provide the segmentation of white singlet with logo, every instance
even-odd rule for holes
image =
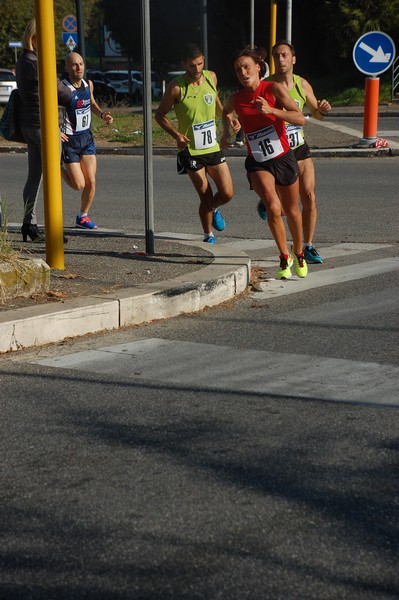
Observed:
[[[273,125],[271,125],[260,130],[247,134],[247,139],[254,159],[258,162],[264,162],[277,157],[284,152],[283,148],[277,133]]]

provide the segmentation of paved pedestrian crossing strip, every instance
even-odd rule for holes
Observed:
[[[281,280],[272,278],[260,283],[258,287],[259,291],[253,293],[259,299],[264,299],[287,295],[300,292],[304,292],[325,286],[349,282],[371,276],[399,270],[399,258],[395,257],[384,259],[371,261],[353,266],[353,265],[317,272],[310,272],[305,279],[300,279],[295,276],[287,280]],[[260,266],[265,267],[272,267],[270,263],[259,262]]]
[[[260,280],[253,294],[256,299],[261,300],[284,296],[295,293],[307,291],[325,286],[339,284],[361,279],[385,273],[399,270],[399,258],[395,257],[374,260],[370,257],[367,261],[340,267],[336,267],[334,259],[346,257],[352,257],[359,254],[376,251],[392,247],[393,244],[359,243],[348,243],[344,242],[318,248],[324,260],[323,267],[319,265],[309,265],[309,272],[306,278],[300,279],[295,274],[294,268],[292,268],[293,277],[287,280],[280,280],[275,277],[278,267],[278,259],[276,255],[276,248],[274,240],[263,239],[241,239],[221,238],[221,243],[233,249],[248,253],[251,257],[252,267],[257,267],[265,270],[264,281]],[[177,234],[162,232],[160,236],[170,237]],[[183,234],[182,239],[187,240],[194,238],[188,234]],[[261,259],[262,252],[271,255]]]
[[[255,350],[240,349],[228,346],[150,338],[113,346],[35,361],[35,364],[117,377],[125,377],[150,385],[172,385],[184,390],[211,390],[233,394],[253,394],[268,397],[280,397],[289,399],[357,403],[383,407],[399,405],[399,368],[395,366],[341,359]],[[307,368],[311,361],[312,369]]]
[[[370,260],[346,266],[338,267],[331,261],[331,267],[321,270],[319,265],[309,265],[309,272],[306,278],[300,279],[295,274],[294,268],[292,268],[293,277],[287,280],[276,279],[275,274],[278,267],[277,259],[252,260],[252,266],[256,266],[265,270],[265,281],[260,281],[254,296],[260,300],[283,296],[299,292],[304,292],[325,286],[339,284],[361,279],[368,277],[399,270],[399,257],[391,257],[383,259]],[[361,244],[341,243],[320,249],[323,259],[327,261],[343,257],[353,256],[360,253],[375,251],[393,246],[389,244]]]
[[[98,349],[36,360],[34,364],[86,373],[94,373],[117,378],[124,377],[144,385],[171,386],[187,391],[208,390],[231,394],[247,394],[286,399],[357,403],[382,407],[399,405],[399,366],[314,355],[252,350],[220,345],[150,338]],[[259,291],[251,293],[251,298],[263,299],[306,291],[327,285],[342,284],[359,279],[399,270],[399,257],[372,259],[374,251],[390,248],[393,244],[366,244],[342,243],[321,247],[320,251],[325,261],[322,266],[312,265],[307,279],[299,279],[295,275],[287,281],[268,278],[259,285]],[[309,324],[320,327],[363,327],[375,314],[376,307],[387,314],[395,310],[396,297],[392,296],[392,290],[377,289],[365,293],[353,303],[343,300],[324,303],[307,314],[302,310],[282,312],[274,316],[275,320],[294,324]],[[252,266],[262,268],[275,274],[277,266],[274,241],[270,240],[236,240],[228,245],[257,257],[252,259]],[[333,258],[362,255],[362,262],[336,268]]]

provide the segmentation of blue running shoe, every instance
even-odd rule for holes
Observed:
[[[214,244],[216,243],[216,237],[212,235],[211,235],[203,237],[205,238],[202,240],[207,243]]]
[[[225,227],[225,222],[221,214],[219,209],[217,209],[213,212],[212,227],[218,231],[223,231]]]
[[[259,202],[257,206],[257,210],[258,214],[261,219],[266,221],[267,219],[267,212],[265,207],[262,201],[260,199]]]
[[[319,264],[323,263],[323,259],[312,245],[307,245],[304,250],[304,254],[306,262],[308,263]]]
[[[87,216],[80,217],[79,214],[76,218],[76,226],[79,227],[89,229],[97,229],[97,225]]]

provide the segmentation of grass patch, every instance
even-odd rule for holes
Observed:
[[[20,253],[14,250],[10,242],[8,237],[7,226],[6,209],[6,205],[5,201],[0,199],[1,222],[0,233],[0,261],[7,261],[9,262],[20,256]]]
[[[22,280],[24,278],[27,270],[26,263],[23,258],[21,250],[18,250],[13,247],[8,237],[7,226],[7,220],[5,217],[5,203],[3,202],[1,207],[2,211],[2,220],[0,230],[0,264],[7,265],[7,269],[12,268]],[[5,276],[2,271],[0,279],[0,303],[4,304],[7,297],[5,284],[3,281],[3,276]]]
[[[97,144],[103,141],[111,143],[127,143],[133,146],[144,146],[144,121],[142,111],[139,109],[133,110],[128,107],[115,107],[110,110],[114,120],[112,124],[108,125],[96,116],[93,115],[91,128]],[[175,142],[156,122],[153,115],[152,120],[152,130],[153,146],[175,147]],[[167,117],[176,125],[176,118],[173,110]]]
[[[343,87],[338,90],[334,87],[334,83],[328,80],[317,80],[311,83],[317,98],[327,98],[333,107],[346,106],[364,106],[365,94],[365,84],[362,86],[357,86]],[[380,80],[379,97],[379,104],[388,104],[392,102],[391,92],[392,90],[391,83],[388,81]]]

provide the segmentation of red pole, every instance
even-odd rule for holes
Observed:
[[[378,113],[379,97],[379,83],[380,81],[378,77],[367,77],[365,84],[365,96],[364,117],[363,138],[377,138]]]

